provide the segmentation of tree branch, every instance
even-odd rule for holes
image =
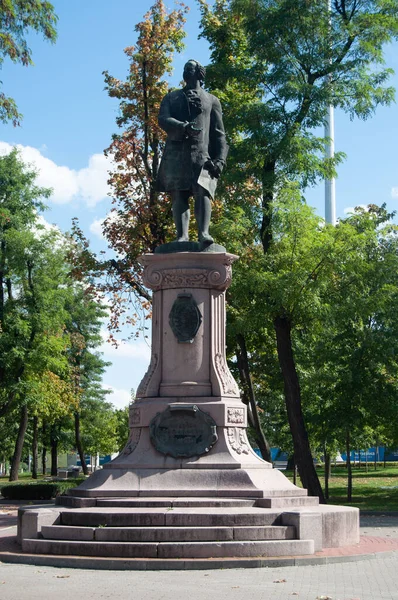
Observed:
[[[114,259],[111,259],[110,262],[111,267],[120,275],[122,276],[126,283],[130,286],[141,296],[146,300],[150,302],[152,301],[152,297],[142,285],[136,280],[131,281],[126,279],[126,270],[122,268],[118,262]]]

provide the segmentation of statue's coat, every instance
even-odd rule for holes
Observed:
[[[190,190],[193,184],[197,182],[200,172],[207,159],[218,160],[225,164],[228,148],[226,141],[220,102],[216,97],[200,88],[197,92],[200,98],[202,111],[198,114],[192,115],[187,97],[183,90],[170,91],[162,101],[159,113],[159,124],[167,133],[166,144],[159,169],[157,185],[159,191]],[[195,119],[195,127],[202,129],[195,137],[187,137],[184,128],[184,124]]]

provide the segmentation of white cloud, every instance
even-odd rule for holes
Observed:
[[[104,221],[108,219],[111,223],[116,221],[119,217],[117,212],[113,210],[108,213],[104,218],[96,219],[90,224],[89,229],[91,233],[102,239],[105,239],[103,233],[103,227]]]
[[[36,147],[24,146],[18,144],[17,146],[23,160],[38,170],[37,184],[43,187],[49,187],[54,190],[50,200],[57,204],[66,204],[75,199],[82,199],[90,208],[106,197],[109,191],[107,183],[108,171],[111,167],[111,160],[101,154],[94,154],[89,158],[88,166],[79,170],[75,170],[65,166],[60,166],[45,156]],[[0,142],[0,155],[6,155],[11,151],[13,146],[5,142]]]
[[[80,192],[87,202],[88,206],[93,206],[105,197],[107,196],[109,189],[107,183],[108,175],[108,171],[111,167],[110,160],[102,154],[94,154],[89,159],[89,163],[88,167],[82,169],[77,172],[77,180]]]
[[[103,219],[96,219],[90,224],[89,229],[91,233],[102,239],[104,237],[102,232],[103,224],[105,220],[105,218],[101,218]]]
[[[103,342],[98,350],[111,360],[115,360],[118,358],[132,358],[148,362],[150,358],[150,349],[146,342],[142,340],[138,340],[133,342],[127,342],[120,340],[118,347],[116,347],[107,341],[108,337],[108,332],[105,330],[101,330],[101,335]]]
[[[131,393],[129,390],[116,388],[112,386],[104,384],[103,388],[111,392],[106,396],[106,400],[110,402],[117,408],[123,408],[127,406],[131,401]]]
[[[395,199],[398,199],[398,187],[393,187],[391,190],[391,197]]]

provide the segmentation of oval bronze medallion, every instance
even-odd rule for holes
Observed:
[[[192,294],[186,293],[178,294],[178,295],[171,309],[169,316],[169,323],[171,328],[179,343],[192,343],[200,327],[202,320],[202,316]]]

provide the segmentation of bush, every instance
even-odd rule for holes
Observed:
[[[55,481],[43,482],[21,483],[12,483],[1,486],[0,492],[4,498],[11,500],[48,500],[56,497],[64,493],[71,488],[77,487],[84,479],[81,478],[68,481]]]

